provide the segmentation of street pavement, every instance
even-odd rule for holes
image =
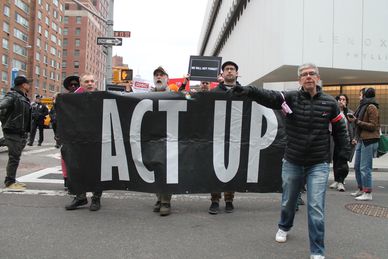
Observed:
[[[281,195],[277,193],[236,193],[234,212],[229,214],[222,211],[217,216],[206,213],[210,203],[208,194],[173,195],[172,214],[167,217],[161,217],[152,211],[155,198],[153,194],[135,192],[113,191],[105,192],[102,199],[102,209],[97,212],[88,211],[88,206],[74,211],[65,211],[63,206],[72,200],[63,189],[60,172],[59,150],[55,148],[51,130],[45,130],[46,141],[43,146],[25,147],[17,177],[27,183],[27,190],[19,193],[12,193],[0,188],[0,258],[176,258],[309,258],[306,206],[301,206],[296,216],[293,228],[286,243],[280,244],[274,241],[279,216]],[[342,193],[328,188],[326,203],[326,258],[341,259],[350,258],[381,259],[388,258],[387,238],[388,228],[388,155],[374,160],[373,185],[374,185],[373,202],[357,202],[350,196],[350,192],[356,190],[354,171],[350,172],[346,182],[346,192]],[[4,150],[0,150],[0,178],[4,179],[7,154]],[[331,172],[329,183],[334,179]],[[221,202],[221,210],[225,206]]]

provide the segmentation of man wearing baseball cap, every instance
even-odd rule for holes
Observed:
[[[16,182],[16,173],[22,152],[26,144],[27,134],[30,130],[30,120],[31,116],[30,111],[30,101],[27,96],[27,94],[30,89],[30,82],[23,76],[17,76],[14,80],[14,87],[6,94],[4,98],[0,100],[0,118],[4,135],[5,145],[8,146],[8,153],[9,159],[6,168],[5,187],[8,189],[20,191],[25,189],[25,184]]]

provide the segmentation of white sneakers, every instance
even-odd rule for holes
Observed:
[[[338,185],[339,183],[335,181],[336,182],[334,182],[328,187],[331,189],[337,189],[338,187]]]
[[[352,193],[351,192],[351,196],[356,197],[360,196],[364,193],[360,190],[357,191]]]
[[[311,254],[310,259],[324,259],[326,258],[322,255],[312,255]]]
[[[282,243],[286,242],[287,238],[287,236],[288,232],[286,231],[284,231],[280,229],[279,228],[276,234],[275,240],[280,243]]]
[[[345,187],[343,183],[338,183],[337,188],[337,190],[341,192],[345,192]]]
[[[356,200],[361,201],[371,201],[372,199],[372,194],[370,193],[366,193],[364,192],[363,194],[355,198]]]

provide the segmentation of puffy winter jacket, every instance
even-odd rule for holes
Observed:
[[[330,141],[331,129],[335,144],[339,146],[341,151],[339,154],[340,159],[348,160],[350,152],[349,138],[345,126],[344,119],[340,113],[337,102],[333,97],[322,92],[321,87],[317,86],[317,94],[313,97],[302,89],[298,91],[292,91],[284,92],[282,97],[281,92],[256,88],[248,85],[248,97],[249,97],[260,104],[273,109],[281,109],[281,106],[284,101],[283,97],[284,96],[286,102],[292,111],[292,113],[286,115],[286,127],[287,143],[284,158],[288,161],[303,166],[307,166],[325,162],[330,162]]]
[[[27,96],[21,91],[17,89],[13,89],[6,94],[4,98],[0,100],[0,105],[2,128],[4,133],[13,133],[22,134],[26,133],[30,131],[31,117],[30,102]]]

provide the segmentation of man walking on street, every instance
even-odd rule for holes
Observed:
[[[27,94],[30,88],[30,82],[23,76],[17,76],[14,81],[14,88],[9,92],[6,95],[0,102],[0,116],[4,138],[5,145],[8,146],[8,155],[9,157],[6,169],[6,177],[4,182],[7,189],[18,190],[25,190],[25,184],[16,182],[16,174],[22,152],[26,144],[27,134],[30,129],[31,116],[30,109],[30,102],[27,96]]]
[[[275,239],[279,243],[286,242],[288,234],[293,225],[298,194],[305,178],[307,186],[307,208],[311,259],[324,259],[325,248],[324,243],[325,223],[325,196],[329,173],[330,151],[330,126],[332,130],[333,139],[339,150],[338,157],[344,160],[348,159],[350,152],[349,139],[343,118],[339,110],[336,100],[332,97],[322,92],[322,88],[318,85],[320,80],[318,68],[313,64],[303,64],[298,69],[298,76],[301,89],[297,91],[282,92],[260,89],[250,86],[246,87],[236,86],[232,91],[239,96],[244,95],[260,104],[273,109],[282,109],[286,114],[285,120],[287,140],[282,169],[282,189],[281,214]]]
[[[49,114],[48,109],[46,105],[42,103],[41,104],[41,100],[42,96],[38,94],[35,101],[31,106],[31,129],[30,134],[29,141],[27,145],[32,146],[34,141],[37,129],[39,129],[39,135],[38,146],[42,146],[41,145],[44,139],[44,121],[45,117]]]

